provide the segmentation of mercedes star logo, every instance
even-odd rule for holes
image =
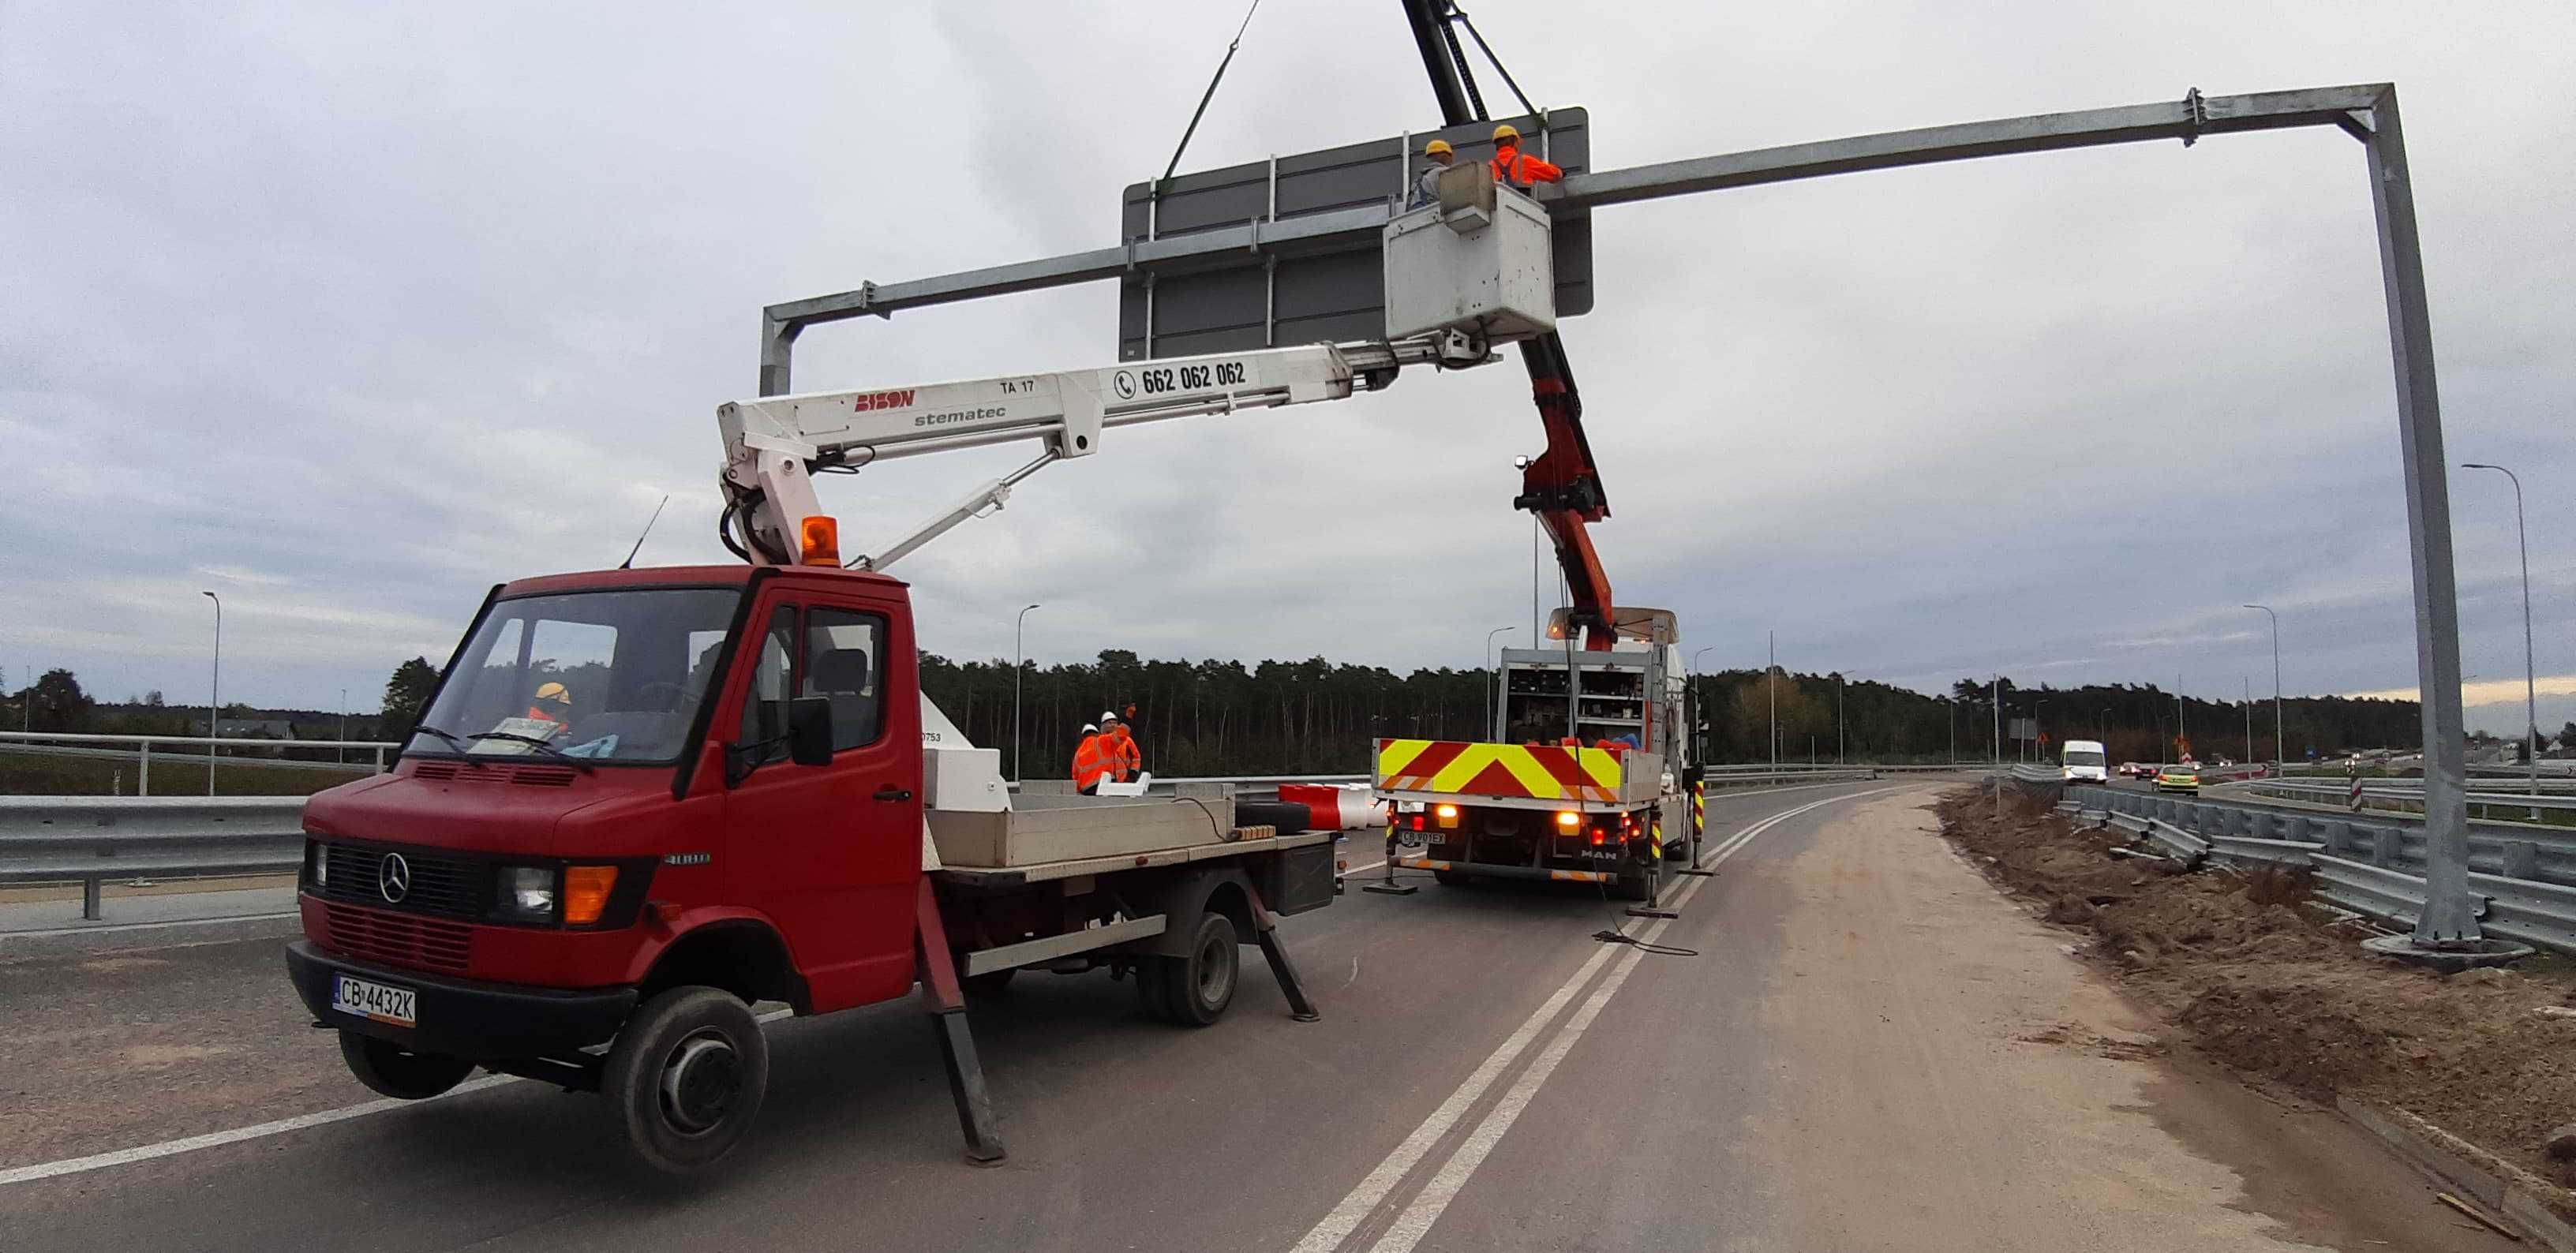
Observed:
[[[407,896],[411,883],[411,870],[406,860],[399,853],[387,853],[381,861],[377,875],[380,893],[388,903],[399,903]]]

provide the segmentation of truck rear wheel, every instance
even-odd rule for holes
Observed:
[[[1614,899],[1632,902],[1647,902],[1653,900],[1657,879],[1657,871],[1651,866],[1620,877],[1614,882],[1611,893]]]
[[[464,1079],[474,1067],[471,1062],[443,1055],[411,1052],[391,1043],[344,1030],[338,1033],[342,1056],[351,1073],[366,1087],[384,1096],[408,1100],[424,1099],[445,1093]]]
[[[1454,887],[1469,885],[1472,881],[1471,876],[1463,872],[1452,870],[1435,870],[1432,875],[1439,885]]]
[[[617,1126],[642,1162],[663,1174],[681,1175],[710,1166],[730,1152],[747,1132],[763,1100],[769,1062],[765,1036],[748,1006],[727,992],[701,986],[671,988],[643,1004],[620,1032],[609,1054],[602,1089],[611,1101]]]
[[[962,989],[967,995],[994,996],[1005,992],[1019,969],[1014,967],[964,977],[960,980]]]
[[[1218,1020],[1229,1006],[1238,982],[1240,941],[1232,921],[1218,912],[1202,914],[1186,956],[1157,958],[1139,973],[1146,986],[1143,994],[1148,1012],[1180,1025],[1207,1026]]]

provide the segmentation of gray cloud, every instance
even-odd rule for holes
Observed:
[[[712,407],[749,391],[759,304],[1109,243],[1119,187],[1160,170],[1238,14],[1200,6],[631,8],[451,5],[395,11],[34,4],[0,14],[0,248],[14,260],[0,325],[0,667],[71,665],[104,692],[202,693],[209,587],[226,596],[226,692],[262,703],[369,703],[396,659],[444,654],[485,585],[519,575],[615,562],[662,494],[674,498],[643,560],[715,561]],[[1756,665],[1774,628],[1784,663],[1936,686],[1999,668],[2030,681],[2153,680],[2224,698],[2271,664],[2256,599],[2282,609],[2285,681],[2296,692],[2411,685],[2411,615],[2384,320],[2360,155],[2341,135],[2301,132],[2040,156],[1765,188],[1602,212],[1599,311],[1566,325],[1616,514],[1595,532],[1622,600],[1673,607],[1716,665]],[[2576,671],[2576,553],[2563,516],[2576,400],[2576,218],[2576,23],[2561,6],[2275,5],[2211,20],[2157,9],[2020,4],[1977,11],[1578,9],[1493,0],[1477,19],[1543,101],[1589,105],[1609,166],[1955,120],[2220,92],[2394,78],[2405,91],[2453,459],[2516,464],[2533,494],[2534,607],[2544,671]],[[1531,551],[1508,458],[1539,443],[1518,369],[1505,364],[1333,406],[1118,432],[1105,456],[1056,468],[908,564],[931,648],[962,656],[1007,654],[1012,610],[1030,601],[1033,654],[1325,655],[1392,665],[1474,664],[1485,628],[1528,620]],[[1184,166],[1218,164],[1425,127],[1436,119],[1394,4],[1272,0],[1257,18]],[[1089,287],[820,329],[800,344],[800,387],[888,384],[1100,363],[1113,356],[1113,293]],[[2521,609],[2504,484],[2454,477],[2467,670],[2518,672]],[[826,487],[853,543],[893,533],[1020,455],[1001,450],[891,465]]]

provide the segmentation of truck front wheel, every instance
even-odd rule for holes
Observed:
[[[473,1064],[462,1059],[435,1054],[410,1052],[388,1042],[344,1030],[338,1033],[342,1056],[351,1073],[373,1092],[398,1099],[417,1100],[437,1096],[455,1087],[473,1070]]]
[[[1220,912],[1203,913],[1185,956],[1153,959],[1140,976],[1151,983],[1145,994],[1148,1010],[1178,1025],[1207,1026],[1218,1020],[1229,1006],[1238,982],[1240,941],[1233,923]]]
[[[763,1100],[769,1063],[765,1037],[750,1008],[734,996],[713,988],[694,986],[669,989],[646,1002],[624,1026],[609,1053],[602,1087],[625,1139],[643,1162],[663,1174],[681,1175],[710,1166],[730,1152],[746,1134]]]

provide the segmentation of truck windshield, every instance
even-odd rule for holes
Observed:
[[[2103,753],[2084,750],[2068,750],[2064,756],[2064,764],[2070,766],[2078,766],[2099,767],[2105,765],[2106,758]]]
[[[742,593],[738,589],[628,588],[498,600],[469,640],[405,748],[406,755],[493,757],[562,756],[612,763],[667,763],[676,759],[718,661]]]

